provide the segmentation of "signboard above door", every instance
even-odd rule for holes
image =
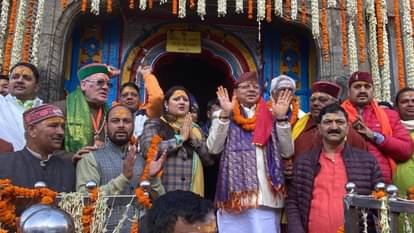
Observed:
[[[187,53],[200,54],[201,52],[201,32],[181,31],[175,30],[177,31],[168,31],[167,35],[166,50],[168,52],[183,53]]]

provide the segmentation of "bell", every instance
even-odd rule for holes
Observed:
[[[52,206],[40,204],[37,204],[30,207],[23,212],[20,219],[19,232],[24,233],[75,233],[75,229],[73,220],[69,214],[64,211]]]

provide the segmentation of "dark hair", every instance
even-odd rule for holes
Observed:
[[[382,101],[378,102],[379,107],[380,106],[384,106],[390,109],[394,109],[393,105],[389,102],[385,101]]]
[[[6,75],[0,74],[0,80],[9,80],[9,77]]]
[[[218,98],[214,98],[214,99],[209,100],[207,104],[207,111],[210,111],[213,105],[221,106],[220,105]]]
[[[400,90],[399,91],[396,96],[395,99],[395,106],[398,107],[398,103],[401,95],[402,94],[406,92],[410,92],[410,91],[414,92],[414,88],[406,87]]]
[[[182,86],[174,86],[167,90],[167,91],[164,96],[164,98],[162,104],[162,116],[163,116],[169,121],[174,121],[174,116],[168,113],[166,108],[165,105],[169,100],[174,93],[175,91],[180,90],[184,91],[188,97],[189,99],[189,111],[191,111],[192,102],[190,98],[190,93],[187,89]]]
[[[322,118],[325,114],[331,113],[335,113],[342,112],[344,115],[346,119],[348,119],[348,115],[346,111],[337,103],[333,103],[331,104],[330,104],[321,109],[321,110],[317,119],[317,123],[319,124],[321,122]]]
[[[29,68],[32,72],[35,78],[37,84],[39,81],[40,75],[38,70],[36,66],[30,63],[24,62],[20,62],[16,64],[10,69],[10,74],[12,73],[14,69],[20,66],[23,66]]]
[[[172,233],[178,218],[179,217],[183,218],[189,224],[199,221],[204,221],[205,217],[214,209],[213,205],[211,201],[189,191],[184,191],[178,190],[176,191],[168,192],[154,201],[152,208],[148,210],[144,223],[148,233]]]
[[[131,114],[132,118],[134,118],[134,113],[126,106],[121,104],[117,104],[113,106],[108,110],[108,112],[106,114],[106,122],[110,121],[109,120],[109,115],[112,110],[118,107],[122,107],[128,109],[128,110]]]
[[[138,87],[135,83],[131,82],[127,82],[129,83],[125,83],[121,86],[120,91],[121,94],[123,90],[127,87],[128,87],[132,88],[136,90],[139,95],[140,93],[140,91]]]

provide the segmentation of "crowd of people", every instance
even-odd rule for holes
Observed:
[[[9,76],[0,78],[0,179],[10,179],[14,185],[32,188],[37,181],[43,181],[50,188],[58,192],[87,192],[87,182],[94,181],[106,195],[133,195],[145,166],[149,166],[150,197],[155,203],[143,218],[142,232],[157,233],[183,232],[258,233],[262,232],[271,233],[287,232],[296,233],[335,233],[343,224],[343,200],[347,181],[355,183],[359,194],[369,195],[378,182],[398,185],[400,196],[405,197],[409,188],[414,186],[413,154],[414,124],[414,88],[404,88],[397,93],[394,105],[383,107],[373,97],[373,80],[368,72],[355,72],[349,78],[347,91],[332,81],[318,81],[312,84],[309,114],[298,109],[295,80],[285,75],[276,76],[271,82],[271,99],[267,102],[261,97],[262,89],[256,72],[246,72],[237,77],[232,94],[222,86],[217,88],[217,98],[209,102],[207,108],[208,123],[198,124],[199,107],[194,97],[185,87],[175,86],[163,92],[149,67],[141,67],[136,71],[143,76],[145,94],[133,83],[126,83],[120,89],[117,103],[107,106],[108,92],[112,85],[110,78],[120,74],[117,70],[104,64],[94,63],[81,67],[78,73],[80,86],[62,101],[45,103],[37,96],[40,77],[37,67],[29,63],[18,63],[11,68]],[[107,229],[110,233],[117,225],[129,203],[119,200],[112,203]],[[128,217],[136,216],[139,203],[135,201],[127,213]],[[159,138],[154,157],[148,161],[148,157],[153,152],[151,147],[155,137]],[[130,225],[127,221],[120,232],[129,232]],[[214,192],[214,204],[204,197]],[[348,99],[340,101],[342,91],[347,92]],[[206,185],[212,181],[217,185]]]

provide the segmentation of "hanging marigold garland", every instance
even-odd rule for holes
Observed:
[[[93,188],[89,193],[89,204],[84,206],[83,211],[82,209],[82,214],[81,218],[83,233],[90,233],[92,221],[92,219],[94,212],[96,204],[96,202],[98,198],[99,189],[97,188]]]
[[[248,15],[248,19],[253,19],[253,0],[249,0],[247,1],[248,5],[247,3],[248,7],[247,5],[248,9],[247,8]]]
[[[377,23],[377,37],[378,57],[378,62],[380,67],[384,66],[384,52],[383,29],[383,22],[382,11],[381,0],[375,0],[375,8]]]
[[[178,18],[185,18],[186,16],[186,9],[187,1],[185,0],[178,0]]]
[[[4,60],[3,64],[2,71],[3,72],[7,73],[9,71],[11,59],[11,52],[13,45],[13,40],[15,29],[15,22],[17,11],[17,0],[12,0],[11,9],[11,13],[8,28],[8,33],[4,54]]]
[[[113,11],[112,7],[113,5],[112,0],[107,0],[107,13],[110,13],[108,14],[112,13],[112,9]]]
[[[131,225],[130,233],[139,233],[138,222],[133,222]]]
[[[134,0],[129,0],[129,7],[130,9],[134,9],[135,8],[135,4]]]
[[[296,20],[297,18],[298,9],[298,5],[297,0],[291,0],[291,18],[292,20]]]
[[[91,0],[91,5],[90,12],[95,15],[99,15],[100,11],[100,0]]]
[[[363,23],[364,25],[363,10],[363,0],[357,0],[357,28],[358,34],[357,32],[358,40],[358,47],[359,49],[358,54],[359,62],[364,63],[365,63],[366,58],[365,49],[365,33]]]
[[[196,5],[195,0],[190,0],[189,3],[189,8],[193,10],[194,8],[195,10]]]
[[[389,47],[388,34],[386,29],[387,23],[388,25],[387,9],[387,5],[386,0],[381,0],[381,9],[383,21],[383,34],[384,56],[384,64],[380,69],[381,74],[382,92],[382,100],[390,102],[391,100],[391,77],[390,64]]]
[[[342,61],[344,66],[348,65],[348,48],[347,44],[348,44],[347,30],[346,21],[346,17],[345,0],[340,0],[339,7],[340,7],[341,25],[341,36],[342,54]]]
[[[369,56],[371,67],[371,74],[373,78],[374,88],[374,97],[378,100],[382,98],[381,89],[381,81],[380,77],[378,60],[377,39],[377,34],[376,27],[377,23],[375,13],[375,0],[368,0],[367,3],[366,15],[368,19],[368,23],[369,45]]]
[[[33,12],[36,2],[35,0],[30,0],[29,3],[27,13],[27,17],[25,23],[25,28],[23,40],[22,58],[20,59],[24,62],[29,62],[30,54],[30,47],[32,40],[32,29],[33,17]]]
[[[47,188],[33,189],[25,188],[12,185],[11,181],[8,179],[1,179],[0,184],[2,187],[0,190],[0,223],[5,224],[14,229],[17,227],[18,217],[16,217],[16,206],[13,202],[15,201],[17,197],[30,199],[39,201],[39,203],[48,205],[53,203],[56,197],[57,193]]]
[[[401,89],[405,87],[404,72],[404,58],[402,45],[401,36],[401,27],[399,11],[399,0],[395,0],[394,3],[395,26],[396,49],[397,56],[398,70],[398,76],[400,90]]]
[[[256,11],[257,9],[256,19],[259,23],[259,30],[260,30],[260,22],[265,19],[266,15],[266,0],[256,0]],[[259,31],[259,35],[260,35],[260,31]]]
[[[148,0],[148,8],[151,10],[153,7],[153,0]]]
[[[225,17],[227,13],[227,0],[217,0],[217,9],[218,17]]]
[[[13,46],[11,54],[11,61],[10,63],[12,67],[15,64],[20,61],[23,42],[24,29],[26,16],[27,2],[27,0],[20,0],[18,9],[16,22],[15,27],[15,32],[13,40]]]
[[[204,21],[204,17],[206,14],[206,7],[205,0],[198,0],[197,3],[197,15],[199,15],[202,21],[203,19]]]
[[[147,5],[147,0],[139,0],[139,8],[142,12],[143,11],[146,9]]]
[[[329,38],[327,12],[327,0],[321,0],[322,8],[321,20],[322,38],[322,57],[324,61],[328,61],[329,59]]]
[[[154,135],[152,139],[151,140],[150,146],[147,153],[146,162],[143,172],[140,178],[140,182],[144,181],[148,181],[150,178],[150,174],[149,174],[151,162],[155,160],[154,159],[158,151],[158,146],[162,139],[159,135]],[[143,207],[148,209],[152,207],[152,204],[149,196],[145,194],[145,193],[142,187],[137,187],[135,191],[135,194],[138,201]],[[162,172],[161,170],[159,174],[163,173]]]
[[[36,17],[35,22],[34,28],[33,37],[31,56],[31,63],[35,65],[36,67],[38,64],[38,59],[39,43],[40,39],[39,39],[42,26],[43,19],[44,7],[45,0],[38,0],[37,7]]]
[[[312,34],[314,38],[315,39],[319,38],[320,34],[319,23],[319,11],[318,0],[311,0],[311,18]]]
[[[272,0],[266,0],[266,22],[270,23],[272,20]]]
[[[8,0],[6,1],[2,1],[1,4],[0,26],[0,41],[4,41],[6,38],[7,29],[9,13],[10,5],[10,1]],[[3,62],[4,56],[4,43],[0,43],[0,64],[4,63]]]
[[[236,0],[235,3],[235,13],[238,14],[242,14],[244,11],[243,7],[244,1],[242,0]]]
[[[86,12],[87,8],[87,6],[88,0],[82,0],[81,7],[81,12],[84,13]]]
[[[347,13],[349,17],[348,30],[349,61],[349,72],[352,73],[358,70],[358,57],[356,43],[355,29],[354,28],[355,17],[357,13],[356,0],[347,0],[346,3]]]
[[[178,6],[178,2],[177,1],[179,0],[172,0],[172,13],[173,15],[177,15],[178,11],[177,12]]]
[[[308,20],[307,18],[307,14],[306,1],[304,0],[302,0],[301,7],[301,22],[304,24],[306,24]]]
[[[277,16],[283,17],[283,0],[274,0],[274,14]]]
[[[403,13],[403,32],[404,42],[403,44],[404,48],[405,62],[406,74],[406,78],[407,86],[410,87],[414,87],[414,49],[413,36],[412,38],[413,32],[412,26],[413,24],[412,20],[410,13],[412,11],[409,0],[403,0],[403,7],[402,5]]]
[[[406,5],[408,6],[409,4],[410,8],[410,12],[412,25],[412,31],[414,34],[414,0],[410,0],[410,3]]]

